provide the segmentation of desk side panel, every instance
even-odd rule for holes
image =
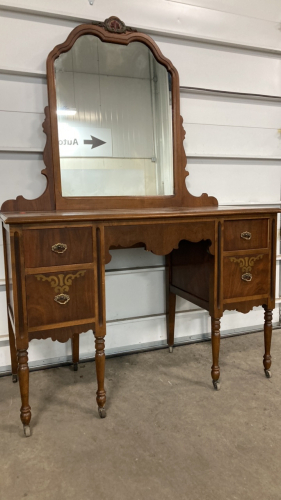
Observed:
[[[210,299],[210,288],[213,284],[214,268],[214,256],[209,253],[210,241],[203,240],[198,243],[192,243],[188,241],[181,241],[178,249],[173,251],[171,255],[171,286],[177,290],[171,290],[175,293],[208,310]]]

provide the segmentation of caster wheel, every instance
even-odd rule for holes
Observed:
[[[23,428],[25,437],[30,437],[31,433],[30,426],[28,425],[24,425]]]
[[[98,408],[98,410],[100,418],[105,418],[106,416],[106,412],[105,408]]]
[[[220,382],[218,381],[213,380],[213,386],[216,391],[219,391],[221,387]]]
[[[271,378],[272,376],[271,371],[269,370],[265,370],[265,374],[266,378]]]
[[[17,383],[18,379],[18,376],[15,374],[13,374],[12,377],[12,381],[13,383]]]
[[[74,363],[73,365],[73,369],[74,371],[78,371],[78,363]]]
[[[169,346],[169,352],[172,353],[173,351],[173,346]]]

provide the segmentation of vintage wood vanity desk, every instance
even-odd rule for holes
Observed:
[[[212,381],[217,390],[220,373],[219,363],[220,321],[224,310],[237,310],[244,313],[261,304],[265,310],[265,353],[263,362],[266,375],[270,376],[271,355],[272,312],[275,302],[275,261],[277,208],[235,208],[219,207],[216,199],[205,194],[200,197],[191,196],[186,187],[186,157],[183,144],[185,134],[180,113],[179,77],[176,70],[150,37],[127,27],[118,18],[110,18],[104,22],[79,26],[72,31],[66,41],[52,51],[47,59],[48,105],[43,126],[47,137],[44,158],[47,188],[37,200],[27,200],[22,197],[4,202],[1,209],[5,257],[8,317],[13,379],[19,381],[22,402],[21,417],[26,437],[30,434],[28,346],[30,340],[51,338],[63,342],[72,339],[74,365],[79,361],[79,334],[93,329],[96,344],[97,402],[100,416],[105,417],[106,394],[104,389],[106,316],[105,309],[105,264],[110,261],[109,248],[126,248],[141,245],[158,255],[167,255],[167,319],[168,345],[171,351],[174,341],[175,301],[176,294],[209,311],[212,319]]]

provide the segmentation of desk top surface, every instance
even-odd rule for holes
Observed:
[[[172,219],[180,219],[185,218],[190,219],[202,217],[207,218],[236,215],[242,216],[270,214],[281,212],[281,205],[256,205],[248,206],[229,206],[207,207],[185,208],[169,208],[130,210],[120,210],[116,209],[112,210],[74,211],[19,212],[1,213],[0,217],[5,224],[35,224],[39,222],[46,223],[93,221],[115,222],[113,221],[136,221],[142,219],[149,219],[156,220],[161,219],[165,220]]]

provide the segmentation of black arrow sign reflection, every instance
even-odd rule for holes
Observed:
[[[106,142],[99,139],[91,135],[91,140],[84,140],[84,144],[87,144],[92,145],[91,149],[95,148],[102,145],[106,143]]]

